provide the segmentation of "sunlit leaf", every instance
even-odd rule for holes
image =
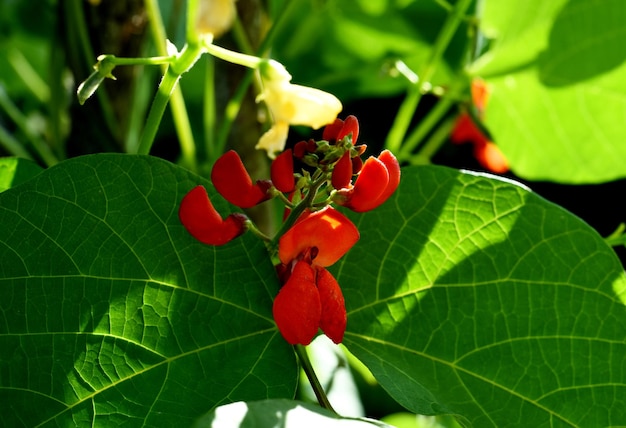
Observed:
[[[40,166],[30,160],[14,157],[6,157],[4,158],[0,158],[0,192],[22,183],[34,177],[43,170]]]
[[[493,41],[491,50],[474,65],[471,72],[485,78],[492,93],[486,113],[487,125],[508,159],[515,173],[525,178],[535,180],[550,180],[567,183],[598,183],[625,177],[626,133],[623,123],[626,112],[626,52],[623,41],[626,37],[626,9],[620,0],[532,1],[521,0],[502,2],[486,1],[482,29]]]
[[[386,390],[409,410],[423,414],[452,414],[475,427],[530,426],[626,426],[626,341],[626,281],[622,267],[612,250],[593,229],[572,215],[517,184],[439,167],[404,169],[402,182],[396,195],[379,209],[353,218],[361,232],[361,240],[333,270],[344,291],[348,314],[348,327],[343,344],[367,365]]]
[[[440,3],[429,1],[391,2],[384,0],[350,1],[332,0],[323,2],[311,1],[299,1],[290,7],[290,18],[278,30],[272,54],[283,63],[294,77],[294,83],[303,83],[330,91],[344,101],[361,96],[382,96],[404,92],[409,85],[409,81],[394,70],[394,62],[401,59],[414,73],[418,73],[431,54],[432,46],[447,16],[447,11]],[[435,84],[447,84],[454,70],[460,69],[465,46],[467,26],[462,25],[438,66],[433,80]]]
[[[275,272],[263,244],[248,233],[219,249],[201,244],[191,237],[178,220],[177,207],[184,194],[200,182],[212,190],[206,181],[158,158],[123,155],[96,155],[67,161],[45,171],[23,185],[0,194],[0,390],[1,426],[110,426],[129,423],[134,426],[189,426],[193,420],[220,404],[241,400],[293,397],[296,386],[297,369],[292,349],[275,329],[270,304],[278,288]],[[214,205],[223,212],[227,203],[214,195]]]

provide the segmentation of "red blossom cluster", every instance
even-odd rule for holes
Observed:
[[[277,256],[280,262],[276,268],[283,285],[274,301],[273,308],[274,319],[285,340],[292,344],[308,345],[320,329],[335,343],[341,343],[346,328],[347,318],[343,295],[337,281],[326,268],[341,258],[359,239],[358,229],[347,217],[332,207],[332,203],[344,206],[356,212],[369,211],[384,203],[398,187],[400,179],[400,166],[394,155],[385,149],[378,157],[370,157],[363,163],[360,157],[366,150],[366,145],[356,145],[359,129],[357,118],[349,115],[345,120],[338,119],[324,129],[322,141],[302,141],[278,155],[271,164],[271,179],[253,182],[236,151],[229,151],[217,160],[211,172],[211,179],[217,191],[229,202],[241,208],[250,208],[272,197],[280,197],[286,204],[285,224],[278,236],[269,242],[269,249],[277,243]],[[210,245],[223,245],[246,231],[250,222],[244,214],[234,213],[223,219],[213,206],[204,187],[198,185],[183,198],[179,211],[180,220],[190,234],[200,241]],[[296,161],[313,168],[313,173],[306,167],[295,173]]]

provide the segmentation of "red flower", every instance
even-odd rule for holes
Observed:
[[[313,213],[307,212],[301,216],[291,229],[286,232],[279,240],[279,251],[278,255],[281,262],[286,265],[297,259],[307,251],[314,248],[317,253],[312,262],[316,265],[324,267],[332,265],[348,251],[359,239],[359,231],[350,220],[338,211],[329,206]]]
[[[271,185],[268,181],[258,181],[254,185],[238,154],[234,150],[230,150],[220,157],[215,163],[211,172],[211,179],[217,191],[229,202],[241,208],[250,208],[270,198],[267,191]]]
[[[384,150],[377,158],[371,157],[366,160],[354,184],[351,188],[342,189],[338,191],[335,197],[336,202],[356,212],[363,212],[371,210],[377,207],[386,201],[397,188],[400,181],[400,166],[394,155],[389,150]]]
[[[289,231],[284,234],[279,241],[279,257],[282,263],[279,269],[284,277],[288,278],[274,301],[273,312],[276,323],[283,336],[289,343],[307,345],[313,340],[319,327],[334,343],[340,343],[343,339],[347,321],[344,299],[336,279],[324,268],[335,262],[347,252],[359,238],[359,232],[351,221],[333,208],[328,207],[320,211],[304,214]],[[287,271],[293,266],[291,273]]]
[[[315,279],[315,271],[308,263],[301,261],[296,263],[290,276],[277,295],[273,304],[273,316],[278,327],[285,340],[291,344],[309,345],[319,328],[322,310],[320,296]]]
[[[211,245],[223,245],[240,235],[246,231],[245,222],[247,219],[243,214],[237,213],[231,214],[224,220],[216,210],[211,203],[205,188],[202,186],[196,186],[182,200],[179,210],[179,217],[181,222],[192,236],[203,243]]]

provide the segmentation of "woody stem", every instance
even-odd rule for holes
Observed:
[[[293,345],[300,361],[302,367],[311,385],[320,406],[333,412],[336,413],[329,401],[318,378],[317,377],[313,368],[306,349],[303,345]]]

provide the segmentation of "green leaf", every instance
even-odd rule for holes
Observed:
[[[401,59],[414,73],[418,73],[431,54],[432,46],[447,16],[447,9],[432,1],[411,1],[391,2],[387,0],[374,0],[346,1],[331,0],[323,2],[309,1],[296,2],[290,6],[290,17],[279,25],[272,52],[274,57],[283,63],[294,77],[294,83],[306,84],[332,92],[345,102],[356,97],[386,96],[404,92],[411,84],[394,70],[394,62]],[[449,83],[453,72],[461,68],[461,61],[466,42],[467,27],[462,24],[438,68],[432,83],[436,85]]]
[[[333,270],[344,292],[348,314],[348,327],[343,344],[366,364],[385,389],[404,407],[419,414],[452,414],[474,427],[601,426],[626,425],[626,371],[624,365],[626,350],[626,279],[618,258],[597,233],[579,219],[519,185],[491,177],[432,166],[405,169],[398,193],[382,207],[362,215],[350,215],[361,232],[361,240]]]
[[[0,159],[0,192],[13,187],[34,177],[44,169],[30,160],[14,157],[5,157]]]
[[[208,186],[215,206],[225,215],[226,202],[217,197],[206,181],[177,166],[152,157],[107,154],[75,158],[45,171],[25,184],[0,194],[0,347],[0,426],[110,426],[124,423],[139,426],[189,426],[191,422],[217,405],[234,401],[292,397],[296,388],[297,368],[292,348],[282,339],[273,322],[270,303],[278,288],[275,272],[264,245],[249,233],[220,248],[202,245],[190,236],[178,220],[177,208],[183,196],[199,182]]]
[[[385,428],[390,426],[382,422],[369,419],[355,418],[343,418],[330,411],[313,404],[289,400],[275,400],[251,402],[238,402],[218,407],[213,411],[201,418],[193,427],[198,428],[210,427],[221,428],[290,428],[313,427],[336,428],[368,428],[376,427]]]
[[[624,48],[626,11],[621,0],[583,0],[567,1],[516,0],[507,2],[487,1],[481,29],[493,40],[493,47],[473,65],[471,73],[487,80],[491,93],[486,115],[486,123],[517,175],[532,180],[549,180],[566,183],[598,183],[626,177],[626,164],[621,161],[626,155],[626,132],[622,120],[626,112],[626,82],[623,78],[626,68],[626,52]]]

